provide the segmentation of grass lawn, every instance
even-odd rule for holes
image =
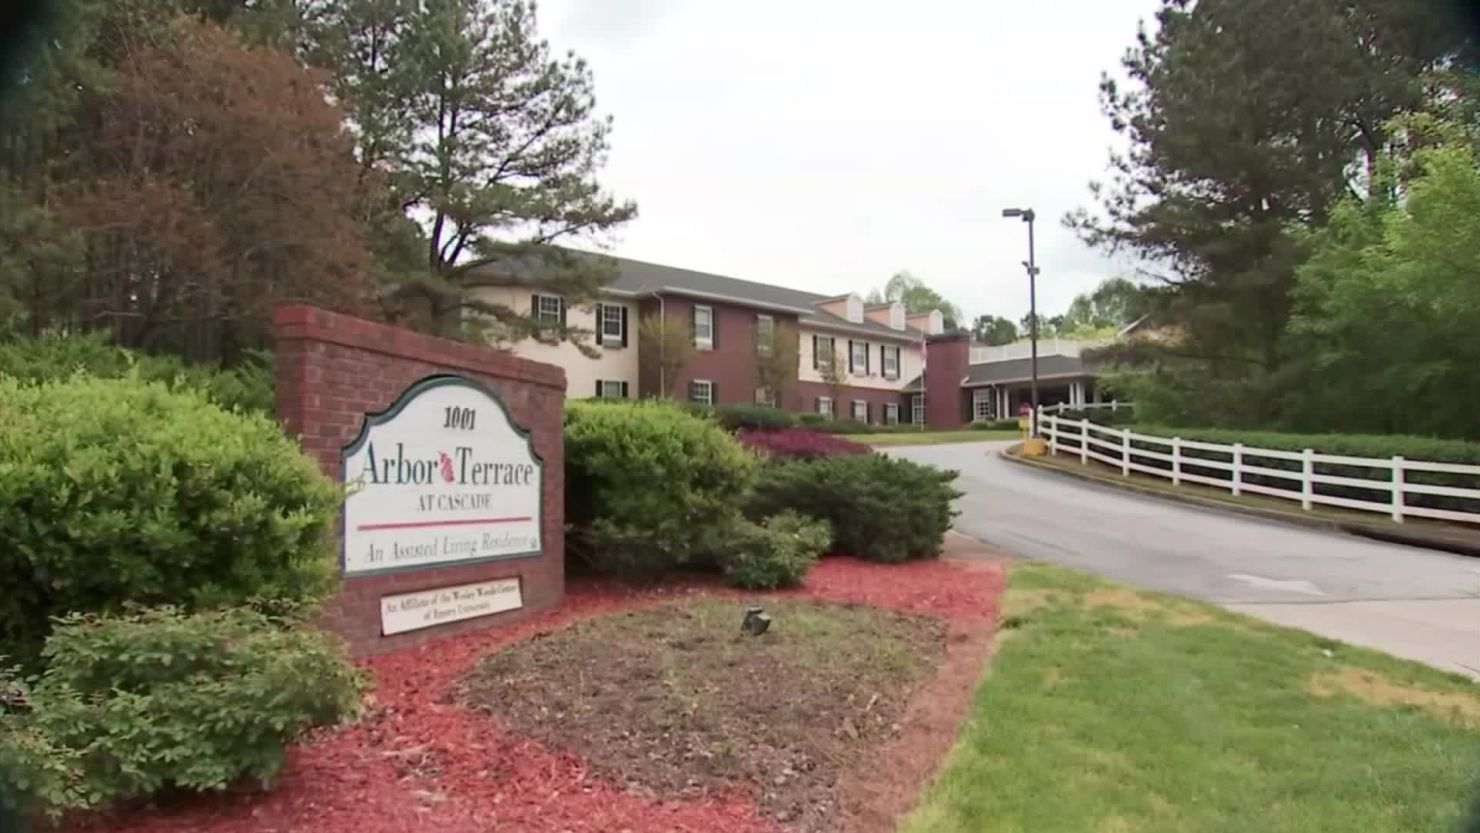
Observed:
[[[847,439],[872,445],[883,446],[916,445],[1009,440],[1022,439],[1019,431],[958,430],[960,431],[931,431],[869,434],[840,435]]]
[[[975,695],[970,718],[935,783],[903,826],[905,833],[1008,831],[1260,831],[1265,832],[1456,831],[1467,805],[1480,794],[1480,687],[1460,677],[1181,599],[1145,593],[1060,568],[1026,562],[1013,568],[1004,602],[999,648]]]

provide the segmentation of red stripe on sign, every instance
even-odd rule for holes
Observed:
[[[532,520],[531,516],[516,517],[467,519],[436,521],[382,523],[370,524],[361,524],[356,527],[357,531],[392,529],[421,528],[505,523],[519,522]]]

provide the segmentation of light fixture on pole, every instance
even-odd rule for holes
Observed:
[[[1034,227],[1035,213],[1033,209],[1008,208],[1001,211],[1004,218],[1021,218],[1028,226],[1028,260],[1022,262],[1028,273],[1030,284],[1030,334],[1031,412],[1031,435],[1035,437],[1039,436],[1038,416],[1039,410],[1038,367],[1038,317],[1036,313],[1036,277],[1039,271],[1036,265],[1034,247]]]

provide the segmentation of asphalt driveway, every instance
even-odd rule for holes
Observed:
[[[1278,623],[1306,629],[1339,640],[1372,647],[1480,679],[1480,559],[1381,542],[1178,504],[1083,482],[1004,461],[997,454],[1009,442],[891,448],[889,454],[961,471],[958,530],[1020,555],[1097,573],[1142,587],[1199,598]]]

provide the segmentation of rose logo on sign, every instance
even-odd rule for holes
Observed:
[[[343,476],[349,492],[344,505],[344,573],[347,577],[468,562],[536,556],[541,553],[543,463],[534,451],[529,433],[513,421],[496,393],[470,378],[449,375],[426,378],[409,387],[385,412],[367,415],[357,438],[342,451]]]

